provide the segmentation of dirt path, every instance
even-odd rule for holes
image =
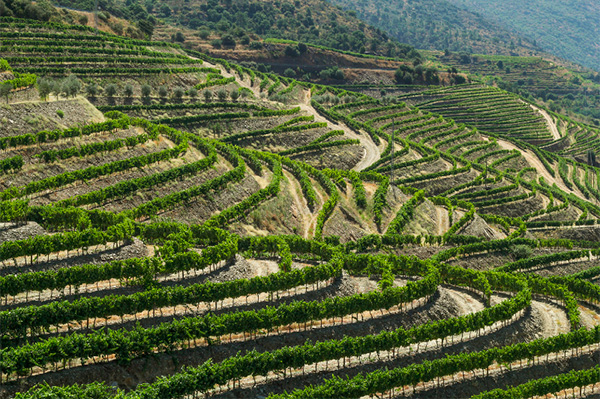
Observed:
[[[332,130],[343,130],[347,136],[353,139],[358,139],[365,152],[361,160],[352,169],[358,171],[363,170],[379,159],[380,159],[381,153],[378,147],[366,133],[359,134],[345,125],[333,123],[322,116],[310,105],[311,97],[310,90],[302,90],[299,106],[301,110],[310,115],[314,116],[316,122],[326,122]],[[220,65],[213,65],[205,61],[206,67],[213,67],[221,70],[221,74],[225,77],[236,77],[236,82],[241,86],[249,89],[253,92],[255,96],[260,97],[260,92],[258,87],[253,86],[245,80],[240,80],[238,76],[228,72]],[[194,57],[189,57],[195,59]]]
[[[259,87],[255,87],[245,80],[240,80],[239,76],[238,76],[233,73],[226,71],[222,65],[216,64],[212,64],[206,61],[203,61],[203,67],[214,68],[220,70],[221,75],[226,78],[235,77],[236,81],[239,85],[252,91],[257,98],[260,98],[260,92]],[[199,58],[193,57],[189,55],[188,57],[195,60],[199,60]]]
[[[585,198],[580,192],[569,189],[564,183],[562,179],[556,178],[550,175],[541,161],[534,153],[529,150],[525,151],[519,148],[513,144],[505,140],[497,139],[497,143],[504,149],[514,150],[518,150],[530,165],[536,169],[539,175],[543,176],[546,181],[549,185],[555,184],[562,190],[568,193],[571,193],[576,195],[585,201]]]
[[[358,134],[353,130],[343,124],[337,124],[328,120],[319,114],[310,104],[310,91],[304,89],[302,103],[299,105],[302,110],[315,117],[315,122],[324,122],[328,123],[330,128],[334,130],[341,130],[352,139],[358,139],[365,151],[362,158],[352,169],[356,171],[361,171],[380,159],[381,155],[380,150],[367,133]]]
[[[553,120],[552,118],[546,111],[539,108],[531,104],[529,104],[532,109],[538,112],[544,117],[551,132],[554,140],[557,140],[561,138],[561,135],[556,124]]]
[[[450,229],[448,214],[448,211],[445,209],[440,207],[436,207],[437,217],[437,222],[438,220],[437,227],[438,230],[436,235],[441,236]]]
[[[284,170],[284,175],[290,183],[290,192],[292,196],[295,208],[297,206],[298,217],[301,224],[301,233],[303,237],[308,239],[311,226],[316,226],[316,220],[318,216],[318,212],[311,212],[304,197],[298,194],[302,192],[300,186],[296,179],[288,172]]]

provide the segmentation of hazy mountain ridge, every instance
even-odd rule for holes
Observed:
[[[401,41],[422,49],[461,51],[472,53],[479,53],[509,55],[531,55],[539,51],[534,43],[515,33],[505,29],[476,14],[456,6],[444,0],[440,1],[427,0],[422,1],[410,0],[395,0],[391,1],[375,0],[358,1],[354,0],[332,0],[333,4],[338,4],[346,9],[355,11],[359,17],[387,32],[394,37]]]
[[[511,0],[506,1],[492,0],[446,0],[451,3],[479,13],[483,16],[534,40],[546,50],[556,55],[579,63],[596,70],[600,70],[600,43],[598,39],[600,35],[600,3],[589,0],[575,0],[568,2],[553,2],[542,0],[534,0],[526,2]]]

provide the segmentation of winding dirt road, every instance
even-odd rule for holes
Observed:
[[[310,104],[311,98],[310,90],[303,90],[299,106],[301,110],[310,115],[314,116],[316,122],[327,122],[329,126],[332,130],[343,130],[348,137],[359,140],[361,145],[364,149],[364,153],[362,159],[352,169],[358,171],[363,170],[381,158],[381,153],[379,149],[367,133],[358,134],[347,126],[342,124],[334,123],[321,116]],[[260,93],[258,87],[251,85],[246,79],[241,80],[235,75],[229,72],[225,71],[221,65],[213,65],[204,61],[205,66],[219,69],[224,77],[231,77],[235,76],[237,83],[241,86],[249,89],[253,92],[255,96],[260,97]],[[197,58],[189,57],[195,59]]]
[[[568,193],[571,193],[576,195],[585,201],[584,195],[577,190],[569,189],[560,178],[556,178],[550,175],[539,158],[535,154],[529,150],[526,151],[519,148],[513,144],[505,140],[497,139],[497,143],[504,149],[513,150],[517,149],[530,165],[536,169],[538,174],[544,177],[544,178],[549,185],[555,184],[562,190]]]
[[[303,93],[302,103],[299,105],[301,109],[309,114],[314,116],[316,122],[327,122],[329,126],[332,130],[341,130],[345,132],[345,135],[353,139],[358,139],[365,151],[362,158],[352,169],[356,171],[361,171],[380,159],[381,154],[379,149],[367,133],[358,134],[347,126],[343,124],[334,123],[321,116],[310,104],[311,97],[309,90],[304,90]]]
[[[532,109],[540,113],[544,118],[552,134],[554,140],[557,140],[561,138],[561,135],[556,124],[552,118],[546,111],[539,108],[531,104],[529,104]]]

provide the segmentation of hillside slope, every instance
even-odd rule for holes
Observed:
[[[362,19],[387,32],[392,36],[402,42],[410,44],[420,49],[462,51],[473,53],[513,55],[530,55],[537,52],[538,48],[530,41],[519,35],[487,20],[476,14],[456,6],[445,0],[368,0],[364,1],[350,0],[333,0],[333,4],[338,4],[348,10],[353,10]]]
[[[566,157],[600,146],[599,132],[560,120],[499,89],[470,85],[444,87],[395,100],[381,100],[327,85],[317,85],[251,69],[169,43],[134,40],[68,26],[17,20],[0,24],[0,38],[13,40],[8,63],[1,59],[5,104],[0,127],[44,107],[63,121],[48,127],[22,124],[20,130],[0,130],[0,399],[76,398],[81,399],[229,398],[322,399],[401,396],[498,398],[497,388],[512,387],[505,397],[541,396],[579,387],[591,397],[600,382],[598,351],[600,340],[600,266],[600,169],[542,150],[533,143],[561,146],[557,136],[568,130]],[[95,108],[78,98],[83,91]]]
[[[542,0],[523,1],[517,0],[446,0],[449,2],[480,14],[537,42],[543,48],[558,56],[600,71],[600,46],[598,42],[600,35],[600,3],[593,0],[575,0],[566,2]]]
[[[511,92],[527,97],[531,96],[548,107],[559,112],[581,114],[576,118],[587,117],[586,123],[600,124],[600,74],[576,64],[567,61],[545,56],[537,57],[511,57],[475,54],[444,53],[440,51],[425,52],[425,54],[441,63],[470,74],[472,80],[492,85],[496,85]]]
[[[264,1],[252,0],[192,0],[183,4],[177,0],[167,0],[153,10],[153,15],[171,26],[182,26],[197,30],[198,35],[210,34],[213,38],[214,47],[239,47],[246,48],[259,38],[274,38],[292,40],[362,53],[413,58],[417,56],[411,46],[400,43],[379,30],[365,23],[353,15],[342,11],[323,0],[296,1],[292,0],[268,0]]]

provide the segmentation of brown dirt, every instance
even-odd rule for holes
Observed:
[[[47,235],[46,230],[37,223],[35,222],[28,222],[23,225],[15,225],[11,223],[0,223],[0,243],[11,241],[22,240],[34,237],[40,235]]]
[[[0,106],[0,136],[5,137],[29,133],[46,129],[62,129],[80,124],[85,124],[105,121],[103,115],[85,99],[80,96],[74,99],[44,102],[36,101],[30,102],[16,103]],[[64,112],[64,117],[60,118],[57,113],[58,109]]]
[[[28,259],[26,265],[23,257],[17,259],[17,265],[13,262],[4,261],[0,269],[0,275],[31,272],[47,270],[55,270],[60,268],[86,264],[100,264],[116,260],[145,256],[149,253],[147,247],[136,238],[133,242],[114,247],[113,243],[109,243],[105,246],[102,245],[89,248],[87,253],[71,251],[67,255],[66,251],[58,253],[52,253],[49,257],[45,256],[41,256],[38,261],[31,264]]]
[[[520,217],[534,212],[543,208],[544,201],[539,193],[534,196],[526,199],[503,204],[484,207],[482,208],[478,208],[478,212],[486,214],[490,213],[496,215],[512,217]]]
[[[196,198],[190,201],[186,204],[160,214],[159,217],[163,219],[172,220],[189,223],[200,223],[205,221],[214,214],[222,210],[232,206],[246,198],[261,188],[252,176],[248,175],[238,183],[232,184],[209,197]]]
[[[438,212],[438,208],[429,200],[425,200],[424,202],[418,205],[415,209],[413,217],[405,227],[402,233],[410,235],[439,235],[443,220],[443,209]],[[447,218],[447,209],[445,213]]]
[[[4,187],[12,187],[25,185],[33,181],[36,181],[63,173],[84,169],[93,166],[101,166],[113,162],[131,158],[161,151],[176,146],[171,141],[161,136],[156,141],[150,140],[143,144],[130,148],[125,147],[115,151],[100,153],[85,157],[74,157],[51,163],[45,163],[41,162],[32,164],[25,165],[22,170],[5,178],[2,182]],[[65,187],[61,187],[56,190],[61,191]],[[73,183],[73,185],[81,184],[82,182]]]
[[[507,237],[506,234],[492,227],[488,224],[477,214],[475,214],[473,220],[461,229],[459,230],[457,234],[460,234],[485,238],[485,239],[490,240],[503,239]]]
[[[354,241],[370,233],[368,230],[368,226],[358,217],[357,217],[350,211],[344,207],[338,206],[330,217],[326,222],[323,231],[324,236],[334,235],[340,237],[340,242],[345,243],[350,241]]]
[[[543,229],[537,229],[531,232],[536,236],[541,237],[568,239],[588,241],[600,241],[600,226],[570,226],[568,227],[555,227]]]
[[[471,181],[480,174],[476,171],[472,169],[467,172],[456,175],[444,177],[412,183],[410,185],[413,187],[426,190],[428,196],[433,196],[438,195],[458,185]]]

